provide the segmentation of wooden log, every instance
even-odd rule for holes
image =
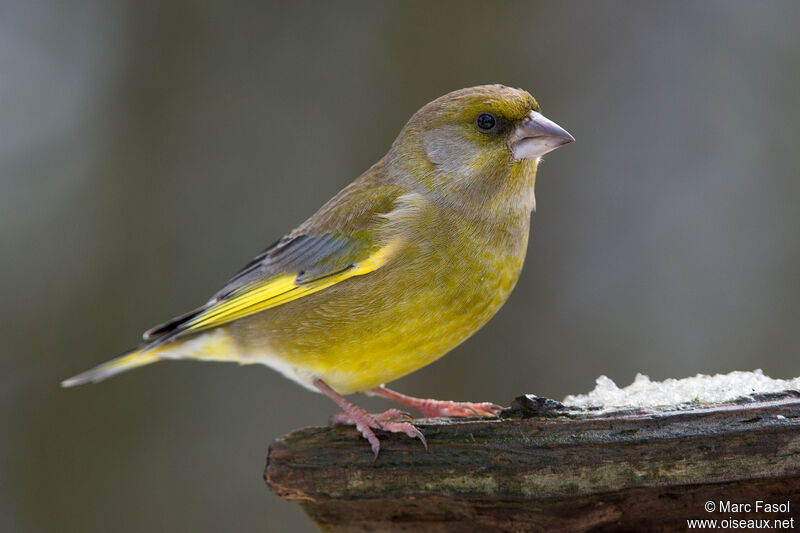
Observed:
[[[800,526],[800,393],[788,392],[750,398],[727,404],[657,410],[595,411],[563,408],[559,403],[526,396],[518,397],[511,408],[495,419],[431,419],[414,421],[428,439],[429,451],[405,436],[380,434],[383,450],[375,462],[368,445],[351,426],[299,429],[271,443],[264,479],[277,495],[299,503],[323,531],[340,532],[601,531],[687,531],[687,520],[717,519],[719,529],[729,520],[787,520],[785,529]],[[766,513],[757,501],[783,506]]]

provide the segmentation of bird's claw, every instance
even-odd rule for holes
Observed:
[[[409,396],[387,388],[383,385],[370,390],[370,394],[381,396],[411,408],[421,411],[426,418],[442,417],[495,416],[502,411],[504,407],[488,402],[459,402],[420,398]]]
[[[342,425],[354,425],[361,434],[369,443],[374,454],[374,460],[377,459],[380,449],[380,442],[372,429],[387,431],[391,433],[403,433],[412,438],[419,438],[426,450],[429,449],[425,438],[421,431],[408,421],[396,421],[403,418],[411,420],[411,415],[398,409],[390,409],[384,412],[375,414],[368,413],[362,409],[358,408],[333,415],[330,419],[331,424]]]
[[[440,417],[452,417],[475,416],[490,417],[495,416],[503,410],[503,407],[489,402],[460,402],[433,400],[427,400],[417,408],[422,412],[424,416],[429,418]]]

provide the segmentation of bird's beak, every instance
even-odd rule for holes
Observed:
[[[512,134],[510,141],[510,146],[512,150],[514,159],[536,159],[549,152],[563,145],[575,141],[574,137],[554,122],[535,111],[531,111],[522,121]]]

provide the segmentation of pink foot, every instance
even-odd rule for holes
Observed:
[[[331,424],[354,425],[369,442],[376,459],[380,449],[380,443],[372,430],[377,429],[394,433],[403,433],[412,438],[419,438],[427,450],[427,443],[422,433],[410,422],[397,421],[398,417],[410,419],[410,415],[397,409],[391,409],[379,414],[369,413],[354,404],[352,409],[348,409],[344,412],[332,416],[330,420]]]
[[[471,402],[458,402],[416,398],[405,395],[382,386],[374,389],[371,392],[402,404],[408,407],[421,411],[426,418],[452,416],[456,417],[473,416],[496,416],[503,408],[500,406],[492,403],[486,402],[475,403]]]
[[[403,433],[412,438],[419,438],[427,450],[427,443],[422,433],[412,424],[408,422],[397,422],[396,418],[411,418],[408,414],[396,409],[392,409],[380,414],[369,414],[362,408],[348,401],[336,392],[321,380],[317,379],[313,383],[321,391],[330,397],[342,408],[344,412],[333,416],[330,422],[337,424],[355,425],[363,437],[369,442],[376,460],[380,450],[380,442],[372,429],[377,429],[394,433]]]
[[[398,409],[390,409],[381,413],[366,413],[380,423],[393,421],[399,419],[405,418],[410,420],[412,417],[407,413]],[[334,425],[356,425],[355,421],[350,414],[343,412],[335,414],[330,417],[329,422]]]

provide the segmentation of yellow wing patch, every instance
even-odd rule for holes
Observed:
[[[299,282],[297,274],[289,274],[273,277],[249,287],[242,292],[218,303],[187,323],[189,332],[217,327],[252,314],[281,305],[322,290],[349,278],[369,273],[376,270],[388,262],[396,253],[403,243],[399,239],[391,242],[356,264],[348,265],[312,280]]]

